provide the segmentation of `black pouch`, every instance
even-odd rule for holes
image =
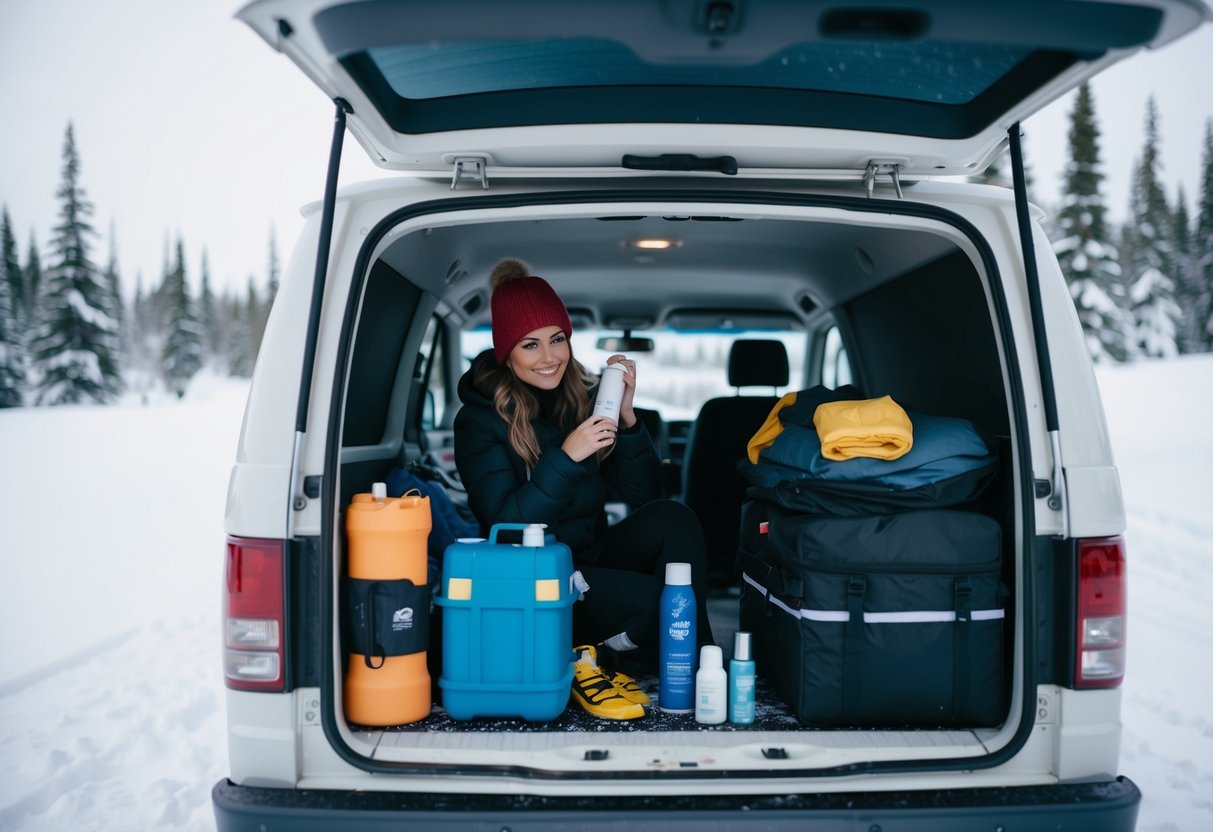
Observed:
[[[405,579],[395,580],[368,580],[347,578],[345,587],[347,619],[350,652],[362,655],[368,667],[378,668],[385,657],[405,655],[426,651],[429,645],[430,590],[428,586],[417,586]]]
[[[995,520],[978,514],[953,511],[927,511],[858,518],[820,518],[769,508],[765,556],[745,558],[743,573],[742,622],[774,642],[757,655],[765,657],[759,668],[799,718],[814,725],[861,727],[973,727],[998,725],[1005,716],[1003,637],[1005,591],[1001,582],[1001,531]]]

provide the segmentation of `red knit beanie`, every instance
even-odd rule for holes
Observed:
[[[558,295],[543,278],[530,275],[530,269],[519,260],[508,258],[497,263],[491,275],[491,322],[495,357],[498,364],[504,363],[510,352],[528,333],[548,326],[558,326],[570,337],[573,331],[567,310]]]

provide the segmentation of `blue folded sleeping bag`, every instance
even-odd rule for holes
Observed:
[[[820,439],[813,425],[813,413],[821,402],[867,399],[857,388],[849,386],[833,390],[818,386],[797,394],[796,402],[778,413],[783,429],[770,445],[761,450],[756,464],[743,462],[742,472],[753,486],[749,494],[794,510],[848,516],[952,505],[974,499],[988,484],[998,469],[995,448],[968,420],[908,412],[913,429],[912,450],[893,460],[862,458],[831,462],[822,455]]]

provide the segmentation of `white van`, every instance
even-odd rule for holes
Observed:
[[[225,655],[230,773],[212,791],[219,829],[596,828],[929,829],[1133,829],[1141,793],[1118,768],[1125,617],[1123,505],[1096,382],[1066,285],[1023,186],[1018,122],[1112,63],[1197,28],[1209,14],[1198,0],[904,0],[861,4],[782,0],[652,0],[539,2],[256,0],[238,15],[335,102],[329,181],[286,268],[258,358],[228,496]],[[1000,467],[980,506],[1002,531],[1005,624],[995,724],[825,727],[783,717],[732,728],[657,721],[585,725],[430,721],[376,729],[347,722],[342,700],[345,507],[396,468],[426,473],[460,503],[450,444],[458,378],[487,339],[490,269],[501,257],[520,257],[555,287],[573,317],[575,354],[592,369],[622,343],[642,366],[647,424],[665,458],[667,494],[693,503],[692,489],[728,492],[727,475],[694,474],[700,406],[712,397],[762,395],[851,382],[927,412],[968,420],[996,439]],[[777,389],[730,386],[723,361],[733,340],[780,342],[792,373]],[[336,190],[341,144],[347,130],[392,177]],[[736,624],[739,588],[729,560],[712,602],[723,645]],[[966,184],[1010,144],[1016,188]],[[736,520],[716,536],[736,550]],[[734,503],[707,515],[737,517]]]

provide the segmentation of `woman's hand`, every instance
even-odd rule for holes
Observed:
[[[621,354],[614,354],[608,358],[606,362],[607,366],[617,363],[621,364],[624,370],[624,391],[621,398],[620,411],[620,421],[623,428],[630,429],[637,424],[637,418],[634,412],[633,403],[636,386],[636,365],[634,361]]]
[[[592,416],[571,431],[560,447],[574,462],[580,462],[602,449],[609,447],[615,440],[617,427],[611,420],[601,416]]]

